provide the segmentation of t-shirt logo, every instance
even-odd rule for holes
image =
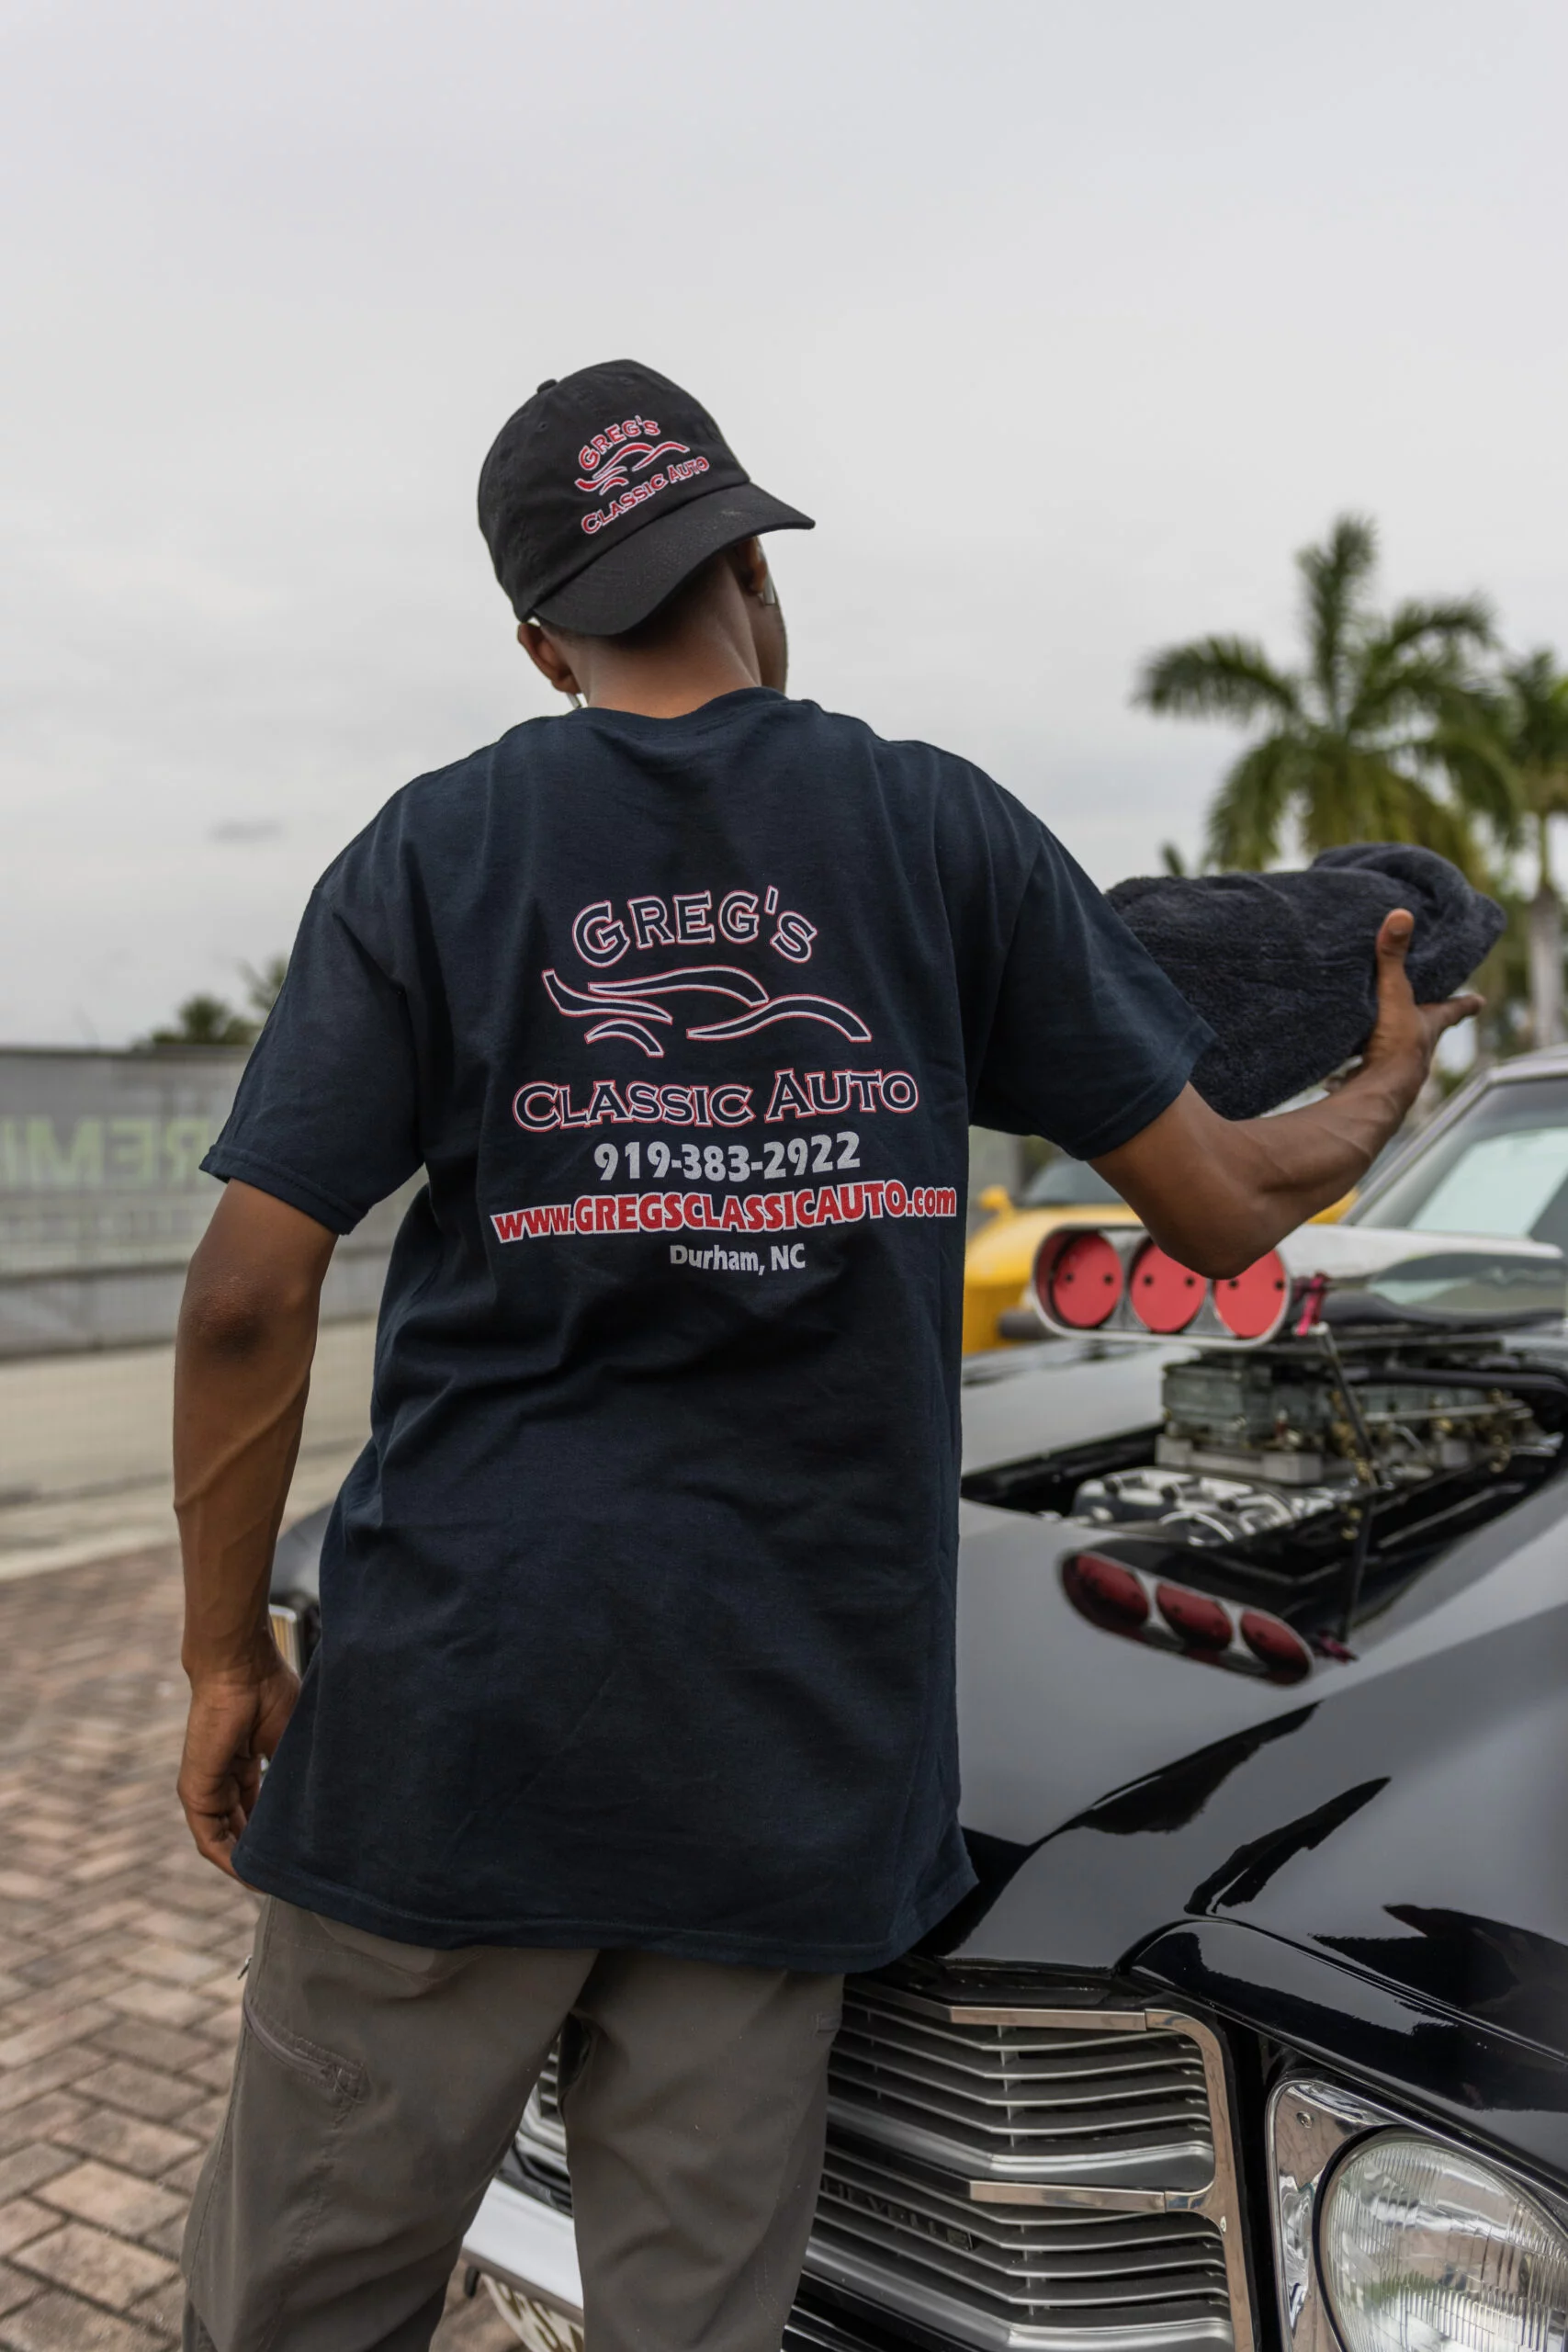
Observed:
[[[784,1021],[805,1020],[830,1027],[851,1041],[866,1042],[873,1033],[852,1009],[825,997],[795,992],[773,997],[760,980],[740,967],[714,964],[684,967],[640,978],[590,982],[586,991],[570,989],[552,968],[542,975],[556,1008],[573,1020],[596,1020],[585,1035],[590,1043],[612,1035],[634,1040],[650,1057],[662,1057],[664,1048],[650,1023],[671,1024],[673,1017],[661,1000],[682,996],[728,998],[739,1003],[741,1012],[684,1028],[687,1040],[712,1043],[746,1038]]]
[[[542,972],[543,985],[558,1012],[573,1021],[592,1021],[588,1042],[616,1035],[636,1042],[649,1057],[664,1057],[659,1029],[672,1029],[675,1018],[664,1001],[685,998],[729,1000],[739,1012],[703,1007],[718,1014],[683,1029],[688,1040],[715,1044],[745,1038],[783,1023],[806,1021],[831,1028],[852,1042],[867,1042],[874,1033],[849,1006],[818,992],[773,992],[763,981],[739,965],[685,960],[668,968],[573,987],[550,967]],[[631,899],[623,922],[608,899],[581,908],[572,925],[572,943],[586,964],[602,967],[620,961],[629,949],[673,948],[722,939],[742,946],[759,943],[772,922],[766,944],[796,967],[809,960],[817,929],[802,913],[780,909],[777,889],[765,892],[731,890],[716,906],[710,891]]]
[[[581,471],[575,485],[584,495],[609,502],[581,517],[583,532],[592,535],[667,489],[710,470],[707,458],[691,454],[690,446],[670,436],[661,438],[658,421],[639,415],[608,424],[583,444],[577,454]],[[665,457],[679,460],[649,472]]]

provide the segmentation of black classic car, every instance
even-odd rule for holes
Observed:
[[[1352,1228],[1310,1228],[1239,1284],[1203,1286],[1125,1230],[1042,1267],[1040,1342],[967,1365],[960,1625],[963,1816],[979,1884],[925,1946],[881,1974],[851,1981],[832,2066],[828,2167],[787,2352],[1559,2352],[1568,2340],[1568,1337],[1554,1203],[1568,1188],[1563,1122],[1495,1083],[1474,1091],[1366,1197]],[[468,2235],[468,2262],[528,2344],[581,2345],[565,2132],[548,2069]],[[1444,1187],[1482,1233],[1461,1238],[1441,1204]],[[309,1581],[293,1585],[296,1635],[309,1631]]]

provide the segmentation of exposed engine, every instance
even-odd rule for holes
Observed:
[[[1069,1515],[1097,1525],[1141,1524],[1156,1527],[1174,1539],[1197,1545],[1229,1543],[1290,1527],[1334,1507],[1339,1498],[1335,1490],[1323,1487],[1281,1491],[1246,1481],[1186,1471],[1140,1467],[1087,1480],[1077,1489]]]
[[[1363,1340],[1330,1360],[1314,1345],[1286,1342],[1249,1353],[1206,1353],[1168,1368],[1163,1380],[1163,1419],[1151,1463],[1089,1477],[1077,1487],[1070,1512],[1094,1524],[1145,1524],[1187,1544],[1213,1544],[1276,1532],[1344,1508],[1359,1489],[1398,1490],[1468,1471],[1502,1476],[1519,1454],[1545,1462],[1559,1442],[1542,1427],[1529,1400],[1506,1385],[1509,1366],[1478,1350],[1468,1363],[1452,1349],[1371,1347]]]
[[[1562,1252],[1530,1241],[1306,1227],[1242,1276],[1211,1283],[1187,1273],[1136,1228],[1077,1229],[1046,1238],[1036,1263],[1033,1297],[1044,1332],[1117,1353],[1129,1342],[1198,1342],[1163,1370],[1160,1422],[976,1471],[964,1481],[966,1497],[1004,1509],[1052,1513],[1105,1530],[1112,1557],[1155,1577],[1184,1577],[1179,1555],[1203,1555],[1203,1589],[1234,1600],[1264,1601],[1310,1631],[1349,1623],[1457,1538],[1515,1505],[1560,1466],[1568,1441],[1568,1272]]]

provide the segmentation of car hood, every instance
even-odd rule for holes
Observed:
[[[1126,1966],[1147,1941],[1186,1921],[1239,1922],[1535,2043],[1568,2051],[1568,1479],[1559,1480],[1456,1546],[1358,1634],[1355,1660],[1320,1660],[1305,1682],[1281,1686],[1127,1640],[1079,1616],[1065,1592],[1060,1567],[1097,1530],[964,1504],[958,1611],[963,1816],[982,1883],[949,1922],[942,1941],[971,1957],[1102,1970]],[[1139,1424],[1138,1380],[1114,1354],[1097,1361],[1043,1361],[967,1398],[972,1460],[1004,1460],[1089,1435]],[[1032,1398],[1039,1411],[1032,1444],[1018,1443]]]
[[[1091,1338],[1080,1340],[1045,1340],[974,1355],[965,1360],[962,1374],[964,1475],[1123,1430],[1154,1426],[1160,1418],[1161,1378],[1165,1364],[1194,1353],[1190,1347]]]

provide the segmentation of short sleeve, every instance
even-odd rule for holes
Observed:
[[[975,1122],[1006,1132],[1041,1134],[1076,1159],[1094,1159],[1132,1139],[1176,1099],[1213,1035],[1066,852],[1043,827],[1036,827],[1037,844],[1009,941],[974,1094]]]
[[[421,1165],[416,1056],[408,1007],[402,991],[371,955],[335,900],[330,875],[307,907],[281,992],[245,1068],[230,1117],[202,1165],[213,1176],[242,1181],[287,1203],[337,1233],[347,1233],[378,1202],[396,1190]]]

